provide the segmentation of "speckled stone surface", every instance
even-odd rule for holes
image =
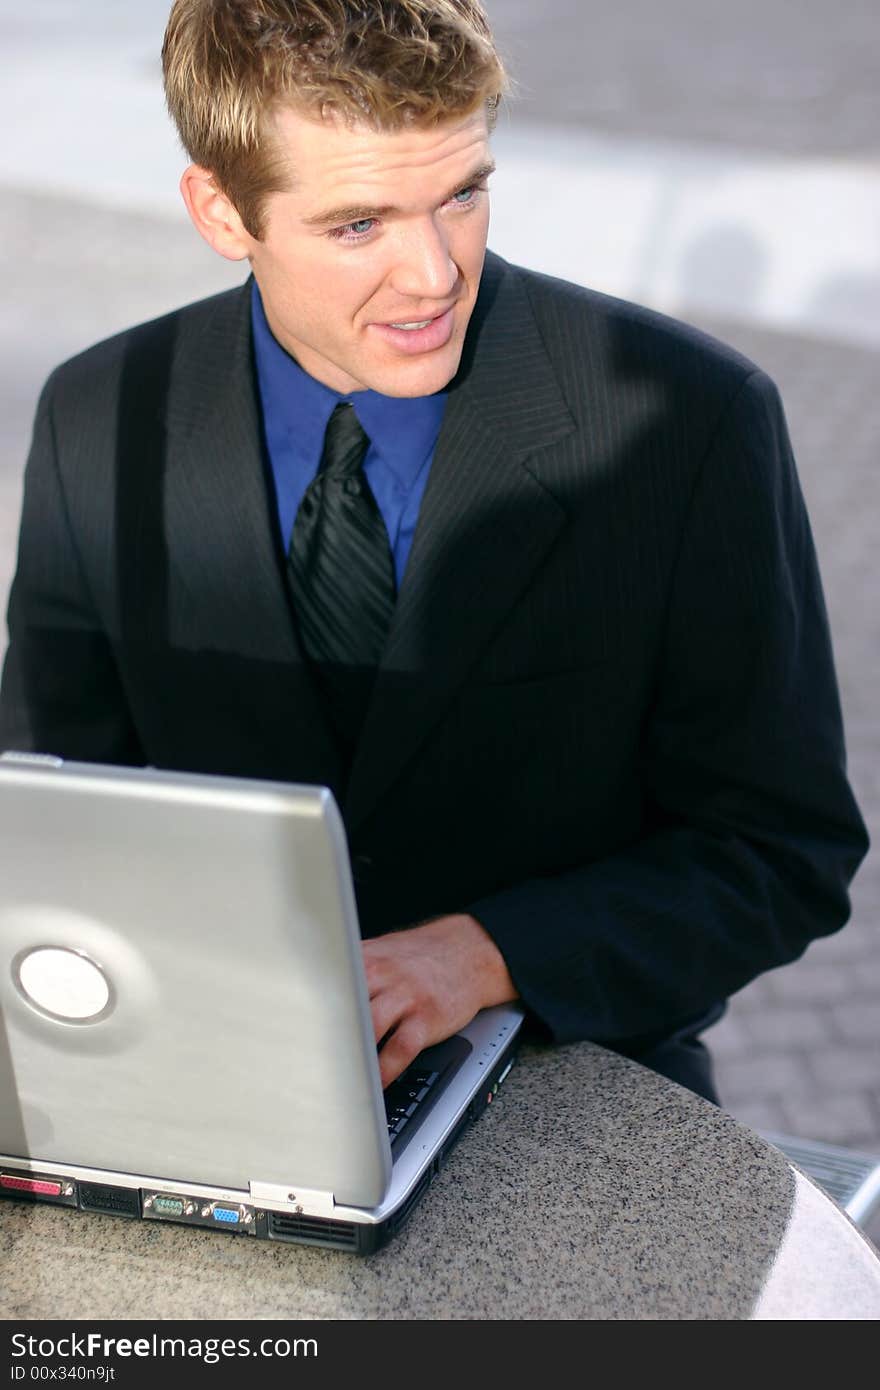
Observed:
[[[560,1049],[526,1047],[496,1102],[463,1138],[402,1232],[383,1251],[369,1258],[157,1223],[139,1223],[45,1206],[0,1202],[0,1315],[8,1319],[167,1318],[326,1319],[739,1319],[756,1317],[880,1317],[880,1258],[839,1210],[798,1177],[782,1155],[720,1110],[642,1068],[585,1042]],[[826,1288],[822,1270],[833,1264],[833,1287]]]

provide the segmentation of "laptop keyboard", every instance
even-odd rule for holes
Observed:
[[[440,1075],[438,1071],[411,1066],[393,1083],[384,1092],[389,1140],[392,1146],[429,1096]]]
[[[401,1148],[465,1059],[472,1049],[470,1043],[459,1034],[439,1044],[433,1045],[419,1054],[401,1076],[385,1089],[384,1096],[389,1138],[393,1153]]]

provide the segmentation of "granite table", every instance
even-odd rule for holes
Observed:
[[[141,1223],[40,1205],[0,1201],[0,1316],[9,1319],[585,1319],[871,1319],[880,1317],[880,1257],[840,1209],[778,1151],[723,1112],[666,1080],[591,1043],[558,1048],[526,1047],[496,1101],[462,1139],[403,1230],[385,1249],[369,1257],[156,1223]]]

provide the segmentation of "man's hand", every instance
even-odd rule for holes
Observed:
[[[519,997],[501,954],[484,928],[471,916],[459,913],[364,941],[363,954],[377,1046],[385,1038],[378,1057],[383,1089],[398,1077],[423,1048],[448,1038],[472,1019],[481,1008],[510,1001]]]

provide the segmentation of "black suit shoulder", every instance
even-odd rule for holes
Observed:
[[[631,406],[662,392],[664,409],[676,413],[684,409],[699,416],[716,416],[751,377],[760,376],[772,388],[773,384],[760,366],[731,346],[689,324],[655,310],[543,273],[511,265],[507,269],[517,277],[527,293],[536,323],[574,414],[579,415],[578,402],[590,401],[589,381],[598,382],[603,393],[619,391]]]
[[[196,355],[200,342],[219,333],[234,335],[246,314],[249,300],[245,286],[238,286],[181,307],[117,333],[91,346],[62,363],[52,371],[43,393],[67,428],[78,419],[84,424],[101,417],[116,397],[119,383],[128,364],[135,363],[155,369],[160,366],[171,373],[177,361]]]

